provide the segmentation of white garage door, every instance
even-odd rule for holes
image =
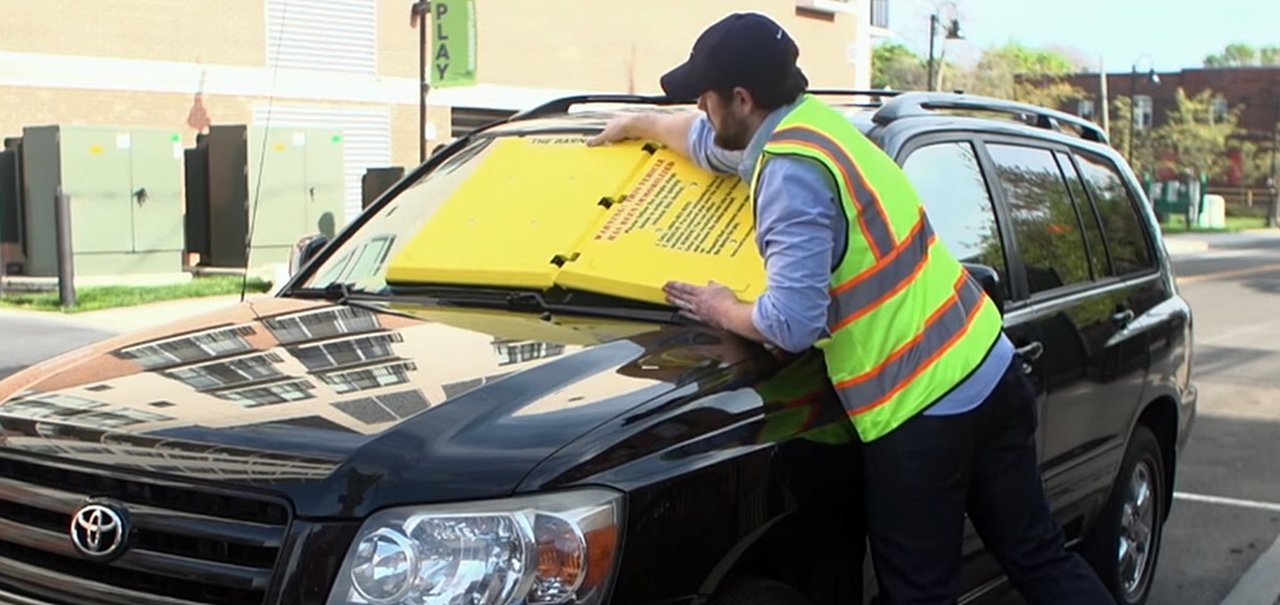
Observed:
[[[342,129],[344,139],[344,204],[347,222],[353,219],[361,212],[361,184],[363,175],[368,168],[391,166],[390,113],[389,108],[349,108],[274,104],[270,110],[270,127],[308,127]],[[262,104],[254,107],[254,125],[261,127],[267,125],[268,105]]]

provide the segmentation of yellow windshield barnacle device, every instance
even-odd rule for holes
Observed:
[[[754,213],[747,185],[735,176],[708,173],[672,151],[637,141],[590,148],[579,135],[541,135],[497,138],[478,167],[387,266],[389,283],[423,283],[540,289],[563,288],[661,304],[665,302],[661,286],[672,280],[703,284],[712,279],[733,289],[741,300],[752,301],[765,289],[764,266],[754,240]]]

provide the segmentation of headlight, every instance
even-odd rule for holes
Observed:
[[[367,520],[349,550],[328,601],[329,605],[527,605],[593,604],[601,602],[614,566],[619,538],[621,496],[613,491],[593,489],[491,502],[396,508],[380,512]]]

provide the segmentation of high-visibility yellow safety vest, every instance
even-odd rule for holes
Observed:
[[[752,180],[752,192],[757,191],[761,171],[770,156],[803,156],[817,161],[833,175],[849,228],[846,253],[830,279],[829,337],[822,344],[829,377],[861,439],[868,442],[884,436],[952,390],[975,371],[996,343],[1003,321],[996,306],[937,237],[926,218],[921,200],[898,165],[836,110],[810,95],[786,115],[768,139]]]

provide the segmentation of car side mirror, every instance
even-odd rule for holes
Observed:
[[[326,246],[329,242],[328,238],[322,234],[314,234],[300,238],[294,245],[290,252],[289,265],[289,271],[290,275],[296,274]]]
[[[969,271],[970,275],[979,283],[985,292],[992,300],[996,305],[999,310],[1003,313],[1004,309],[1004,303],[1003,290],[1001,286],[999,274],[994,268],[985,265],[969,263],[964,263],[965,268]]]

